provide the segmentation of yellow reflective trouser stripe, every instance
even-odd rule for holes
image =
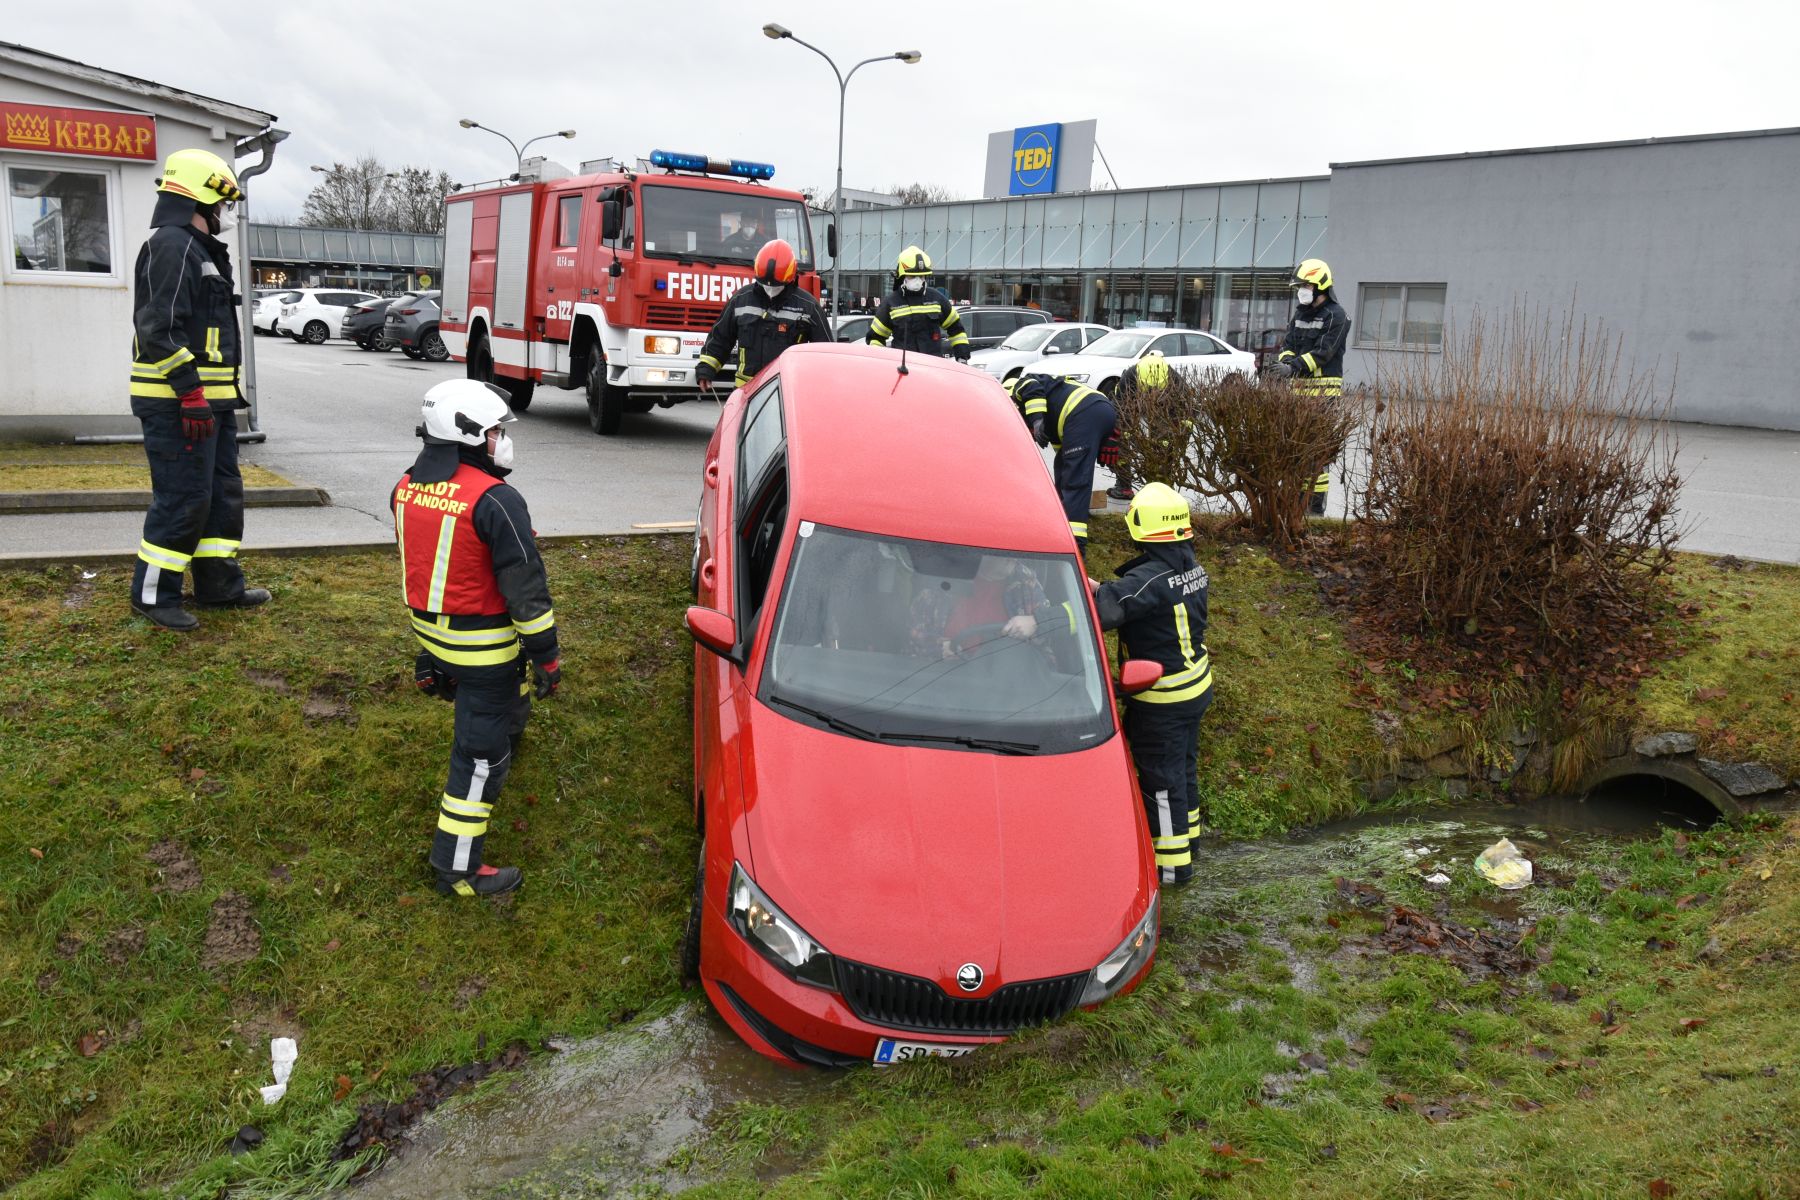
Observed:
[[[1338,396],[1342,394],[1342,377],[1322,377],[1302,378],[1296,381],[1295,390],[1305,395]]]
[[[1070,527],[1071,531],[1074,536],[1080,538],[1086,538],[1088,535],[1088,524],[1085,522],[1078,522],[1070,521]]]
[[[222,354],[220,348],[220,331],[218,326],[212,326],[207,329],[205,349],[208,356],[214,362],[222,361]]]
[[[516,631],[510,626],[469,629],[456,629],[449,626],[447,617],[440,617],[435,621],[424,620],[415,614],[411,619],[416,633],[453,645],[466,646],[496,646],[516,641]]]
[[[554,626],[554,610],[548,610],[542,615],[523,622],[514,620],[513,627],[519,635],[526,636],[542,632]]]
[[[146,540],[140,542],[138,557],[148,564],[181,573],[186,570],[192,556],[155,545]]]
[[[1153,837],[1153,846],[1155,853],[1155,861],[1158,866],[1178,866],[1191,864],[1192,860],[1189,835],[1170,837]]]
[[[161,398],[177,398],[177,393],[167,383],[146,383],[134,379],[129,388],[129,395],[136,397]],[[223,384],[203,384],[203,394],[206,399],[230,400],[237,398],[235,384],[225,383]]]
[[[418,641],[422,648],[443,661],[460,666],[478,666],[502,664],[513,661],[517,657],[519,647],[516,638],[505,646],[479,650],[463,650],[450,647],[415,631]]]
[[[188,348],[182,347],[164,359],[154,363],[139,361],[133,363],[134,370],[144,369],[158,375],[166,375],[168,371],[182,364],[193,360],[194,356]]]
[[[242,541],[222,538],[201,538],[193,557],[220,558],[234,558]]]
[[[472,801],[443,793],[440,802],[442,809],[457,815],[480,819],[490,816],[493,804],[480,801]]]
[[[457,521],[455,517],[448,516],[442,521],[425,608],[431,611],[439,611],[442,607]]]
[[[457,836],[478,837],[486,834],[488,827],[488,820],[474,821],[466,821],[460,820],[440,811],[438,817],[437,828],[442,831]]]
[[[720,360],[708,354],[702,354],[698,360],[701,364],[706,365],[716,371],[723,365]]]

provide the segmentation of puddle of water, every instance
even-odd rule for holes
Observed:
[[[665,1167],[671,1154],[704,1130],[710,1118],[741,1100],[772,1104],[793,1103],[835,1084],[838,1074],[782,1067],[747,1048],[704,1004],[691,1004],[668,1016],[569,1046],[560,1053],[508,1075],[481,1094],[452,1101],[422,1120],[402,1151],[369,1178],[339,1194],[347,1199],[428,1198],[435,1200],[492,1200],[497,1197],[632,1194],[642,1188],[669,1195],[705,1182]]]

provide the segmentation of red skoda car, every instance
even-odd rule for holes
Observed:
[[[870,347],[796,346],[730,399],[707,454],[695,557],[695,808],[703,838],[683,965],[736,1033],[760,1052],[784,1061],[836,1066],[961,1053],[1133,988],[1151,966],[1159,922],[1156,870],[1082,566],[1039,454],[1000,387],[968,367]],[[1159,676],[1155,663],[1125,663],[1119,688],[1146,688]]]

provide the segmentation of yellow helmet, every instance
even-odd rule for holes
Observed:
[[[167,157],[158,190],[179,194],[194,199],[204,207],[223,201],[233,202],[244,198],[234,171],[223,159],[208,151],[196,148],[176,151]]]
[[[897,259],[896,272],[899,277],[919,276],[926,277],[933,275],[931,261],[919,245],[911,245],[901,252]]]
[[[1133,369],[1136,384],[1141,388],[1153,390],[1167,386],[1172,371],[1160,351],[1151,351],[1140,360]]]
[[[1192,540],[1192,526],[1189,505],[1179,493],[1164,483],[1152,482],[1139,488],[1126,514],[1126,521],[1133,541],[1158,543]]]
[[[1331,290],[1333,281],[1331,272],[1327,263],[1323,259],[1311,258],[1302,262],[1296,269],[1291,285],[1295,287],[1306,286],[1320,292]]]

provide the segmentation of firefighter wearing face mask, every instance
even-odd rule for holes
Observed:
[[[930,285],[933,274],[930,259],[916,244],[903,250],[896,263],[895,288],[879,302],[866,339],[870,345],[889,346],[910,352],[941,356],[947,352],[961,362],[967,362],[971,352],[968,335],[959,314],[946,294]]]
[[[1200,815],[1196,773],[1199,724],[1211,702],[1212,672],[1205,642],[1209,579],[1193,552],[1190,508],[1178,491],[1155,481],[1139,489],[1126,515],[1128,531],[1143,553],[1114,570],[1118,578],[1095,587],[1094,597],[1101,628],[1119,632],[1122,658],[1156,660],[1163,668],[1162,678],[1148,690],[1124,699],[1124,730],[1131,747],[1162,883],[1180,885],[1190,881],[1193,872],[1190,842],[1199,829]]]
[[[1334,397],[1342,395],[1343,357],[1351,322],[1335,296],[1330,268],[1322,259],[1308,259],[1300,264],[1291,283],[1295,292],[1296,308],[1273,371],[1293,377],[1297,392]],[[1316,476],[1312,489],[1310,511],[1321,516],[1326,510],[1330,478],[1328,466]]]
[[[192,568],[194,601],[202,607],[239,608],[258,606],[270,598],[268,590],[247,587],[236,555],[243,535],[243,494],[236,437],[236,411],[248,406],[239,393],[240,331],[228,246],[216,236],[224,229],[223,209],[243,197],[232,167],[211,152],[191,148],[172,153],[165,162],[148,236],[134,267],[134,340],[130,384],[131,407],[142,428],[153,488],[132,581],[131,609],[160,627],[187,632],[200,622],[182,607],[183,577]]]
[[[504,427],[515,419],[500,387],[473,380],[451,380],[433,386],[424,397],[419,434],[426,445],[390,497],[412,630],[421,648],[415,660],[415,680],[422,692],[455,702],[454,732],[447,783],[440,798],[430,858],[440,893],[471,898],[513,891],[523,879],[519,868],[486,865],[483,854],[489,819],[527,721],[532,697],[548,700],[561,684],[558,638],[547,579],[524,498],[503,479],[512,469],[513,445]]]
[[[743,386],[787,347],[802,342],[832,342],[831,328],[818,302],[798,284],[798,261],[794,250],[786,240],[770,240],[757,251],[753,263],[754,281],[734,293],[704,344],[695,377],[701,390],[709,393],[720,369],[736,349],[735,386]]]
[[[1057,448],[1053,471],[1055,487],[1080,552],[1085,556],[1095,467],[1104,444],[1113,436],[1118,412],[1106,394],[1084,384],[1064,378],[1029,374],[1009,379],[1003,386],[1021,409],[1037,445]]]

